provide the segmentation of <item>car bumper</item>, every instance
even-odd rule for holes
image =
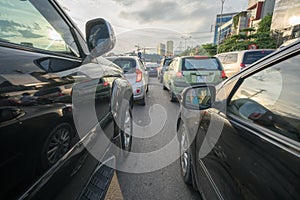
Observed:
[[[133,93],[133,98],[134,100],[138,100],[143,99],[145,95],[146,85],[145,85],[141,83],[136,83],[132,85]]]

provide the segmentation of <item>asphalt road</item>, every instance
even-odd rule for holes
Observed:
[[[168,92],[162,89],[162,86],[156,78],[149,78],[149,91],[147,98],[146,106],[134,105],[133,116],[135,122],[133,135],[135,136],[133,143],[133,152],[138,153],[143,153],[138,160],[133,164],[131,172],[117,171],[106,197],[106,199],[128,199],[132,200],[149,199],[170,199],[174,200],[179,199],[201,199],[199,194],[190,187],[185,184],[180,173],[180,164],[178,159],[179,151],[175,148],[166,148],[173,140],[176,136],[176,123],[179,107],[179,103],[173,103],[169,101]],[[157,158],[147,154],[161,150],[162,149],[167,149],[161,152]],[[175,154],[178,157],[171,161]],[[178,140],[176,145],[178,145]]]

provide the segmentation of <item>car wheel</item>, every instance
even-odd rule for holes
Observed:
[[[124,119],[124,121],[121,129],[119,129],[121,137],[121,146],[124,151],[123,151],[126,157],[131,150],[132,146],[132,140],[133,126],[132,113],[130,107],[128,107],[125,112]]]
[[[42,166],[43,170],[48,168],[54,164],[70,149],[71,145],[72,135],[73,137],[74,133],[72,126],[68,123],[62,123],[53,128],[52,130],[47,138],[42,150]]]
[[[166,86],[165,85],[163,78],[161,80],[163,86],[163,90],[168,90]]]
[[[170,101],[173,102],[177,101],[177,99],[172,90],[171,91],[171,87],[170,86],[169,95]]]
[[[146,92],[147,94],[149,91],[149,85],[147,83]]]
[[[138,101],[139,105],[145,106],[146,104],[146,95],[145,93],[143,98],[144,99],[142,99]]]
[[[192,184],[192,178],[191,159],[191,153],[188,135],[185,125],[182,123],[181,122],[179,129],[180,147],[180,157],[181,173],[185,183],[190,184]]]

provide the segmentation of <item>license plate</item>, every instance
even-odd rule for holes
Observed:
[[[202,82],[206,82],[206,77],[201,76],[197,76],[196,79],[197,84],[198,83]]]

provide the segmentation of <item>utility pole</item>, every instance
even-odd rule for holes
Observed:
[[[218,40],[217,53],[219,53],[219,49],[221,37],[221,27],[223,23],[223,18],[222,20],[223,16],[223,11],[225,0],[221,0],[221,4],[222,4],[221,8],[220,21],[218,28]]]
[[[193,38],[191,36],[187,37],[182,36],[181,38],[185,40],[185,47],[184,51],[188,50],[187,49],[187,45],[186,44],[187,40]]]

